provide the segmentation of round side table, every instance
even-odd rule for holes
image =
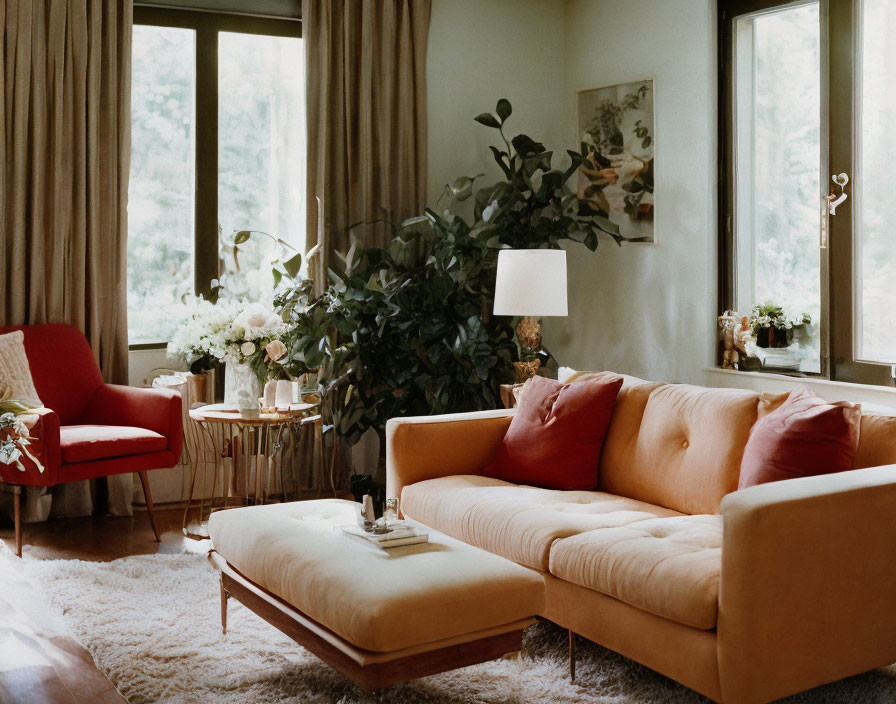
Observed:
[[[309,456],[301,447],[307,426],[311,426],[312,444],[311,458],[313,463],[315,448],[322,448],[322,428],[319,415],[310,415],[318,404],[298,403],[287,408],[262,412],[256,418],[245,418],[235,409],[224,404],[211,404],[189,410],[190,419],[201,429],[200,438],[203,448],[192,457],[189,494],[182,524],[184,535],[208,537],[207,520],[212,511],[231,507],[270,502],[275,495],[286,496],[285,479],[295,477],[296,456]],[[198,505],[200,510],[198,521],[188,523],[189,511],[193,504],[197,478],[200,482]],[[208,472],[209,463],[213,466],[209,499]]]

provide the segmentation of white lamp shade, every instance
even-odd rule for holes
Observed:
[[[493,311],[495,315],[540,317],[547,316],[568,316],[567,295],[566,252],[562,250],[529,249],[525,250],[501,250],[498,255],[496,289]]]

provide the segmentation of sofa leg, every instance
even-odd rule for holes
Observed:
[[[569,649],[569,670],[571,682],[575,682],[576,672],[576,652],[575,633],[568,629]]]
[[[22,556],[22,536],[21,513],[21,487],[17,486],[14,489],[14,518],[15,530],[16,554],[20,559]]]
[[[156,542],[161,543],[155,520],[151,492],[146,471],[138,473],[140,478],[147,507],[149,518],[155,537]]]

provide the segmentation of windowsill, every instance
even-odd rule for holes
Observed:
[[[896,388],[892,387],[837,381],[816,377],[800,377],[768,372],[750,372],[710,367],[703,370],[709,377],[711,386],[744,388],[760,391],[773,391],[784,387],[807,386],[824,398],[831,400],[850,400],[861,403],[872,404],[879,404],[890,407],[896,406]]]

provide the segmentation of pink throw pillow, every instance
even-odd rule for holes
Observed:
[[[622,378],[616,376],[567,384],[537,376],[526,382],[521,392],[517,410],[493,462],[484,472],[487,476],[514,483],[566,490],[592,490],[597,487],[599,458],[617,395],[623,383]]]
[[[760,418],[752,428],[742,459],[738,489],[769,482],[851,470],[858,443],[861,419],[861,406],[847,402],[829,403],[805,388],[791,394],[777,409]]]

